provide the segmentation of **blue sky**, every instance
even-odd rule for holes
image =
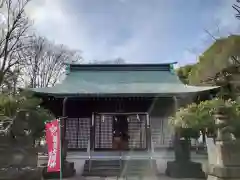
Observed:
[[[234,17],[234,11],[231,7],[235,0],[35,0],[30,5],[28,11],[29,16],[34,20],[36,29],[38,33],[58,43],[65,44],[71,48],[81,50],[83,57],[86,61],[97,60],[107,60],[120,57],[131,63],[159,63],[177,61],[180,65],[195,62],[198,56],[213,42],[211,38],[205,31],[205,28],[217,37],[221,37],[240,32],[240,19],[238,22]]]

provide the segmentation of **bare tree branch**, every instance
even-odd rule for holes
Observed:
[[[240,3],[240,0],[236,0],[236,3],[238,4],[234,4],[232,5],[233,9],[238,13],[234,15],[236,16],[235,17],[238,19],[240,19],[240,5],[239,7]]]
[[[21,58],[23,58],[25,63],[23,70],[24,75],[26,78],[30,87],[45,87],[52,86],[58,81],[65,69],[65,64],[69,62],[81,62],[82,58],[79,55],[78,51],[69,50],[68,48],[62,45],[57,45],[48,41],[47,39],[35,35],[29,39],[29,47],[24,49],[21,54]]]
[[[8,74],[12,72],[16,65],[17,68],[19,66],[18,65],[22,64],[21,59],[18,58],[18,50],[23,48],[24,44],[24,40],[27,36],[27,31],[31,24],[30,24],[28,19],[26,15],[25,14],[25,8],[28,3],[31,0],[17,0],[19,1],[11,0],[3,0],[1,5],[5,7],[6,7],[6,23],[3,28],[2,32],[0,35],[0,87],[4,86],[3,82],[7,82],[7,78],[9,78]]]
[[[212,38],[212,39],[216,41],[217,40],[215,36],[211,33],[209,33],[211,32],[206,29],[203,30]]]

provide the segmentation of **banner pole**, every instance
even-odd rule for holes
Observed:
[[[62,137],[61,132],[62,134],[61,129],[61,123],[60,119],[58,119],[59,123],[59,127],[60,141],[60,180],[62,180],[63,176],[62,171],[62,138],[61,135]]]

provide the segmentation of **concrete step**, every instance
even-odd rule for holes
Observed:
[[[121,161],[117,160],[107,161],[98,160],[94,160],[92,161],[86,161],[84,167],[83,176],[98,176],[102,177],[111,176],[138,176],[155,175],[156,173],[156,161],[144,160],[127,160]],[[90,170],[89,167],[89,162],[91,165]]]
[[[91,160],[91,165],[94,166],[119,166],[120,165],[120,161],[118,160]],[[90,162],[89,160],[84,163],[88,165]]]

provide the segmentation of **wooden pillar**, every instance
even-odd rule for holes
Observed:
[[[62,110],[62,115],[63,117],[60,122],[61,124],[61,128],[62,126],[61,130],[62,134],[61,132],[62,138],[62,140],[65,140],[66,129],[67,113],[66,109],[67,105],[68,97],[65,97],[63,101]]]
[[[91,121],[90,134],[90,149],[93,150],[94,150],[95,146],[94,148],[95,144],[95,116],[93,112],[92,115]]]
[[[142,121],[140,117],[142,116],[140,115],[141,116],[137,115],[138,117],[138,123],[140,131],[140,148],[142,149],[143,148],[143,144],[142,131],[143,130],[142,127]]]
[[[175,113],[174,111],[175,114],[178,109],[179,107],[178,98],[176,96],[173,96],[174,104],[174,109]]]
[[[147,142],[146,141],[147,147],[148,152],[151,152],[151,147],[152,149],[151,145],[152,141],[151,143],[151,135],[150,120],[148,112],[146,115],[146,119],[147,123],[146,121],[147,126],[146,130],[147,134],[146,132],[147,137],[146,135],[146,140]]]
[[[101,114],[99,118],[99,130],[98,143],[98,148],[101,149],[101,144],[102,146],[101,140],[102,142],[102,136],[101,138],[102,134],[102,131],[101,133],[102,129],[102,122],[104,117],[102,116],[105,116]]]
[[[68,143],[65,138],[66,132],[66,124],[67,114],[66,107],[68,98],[66,96],[63,101],[62,112],[62,116],[63,116],[60,121],[61,129],[61,147],[62,145],[61,149],[62,147],[61,155],[62,161],[65,161],[66,159],[68,147]]]
[[[178,110],[179,106],[178,100],[176,96],[173,96],[174,106],[173,104],[174,108],[173,106],[174,112],[172,113],[176,114],[177,110]],[[179,136],[178,131],[177,133],[175,129],[174,128],[172,134],[173,140],[172,138],[173,142],[174,147],[175,146],[176,140],[180,139],[179,138]]]

